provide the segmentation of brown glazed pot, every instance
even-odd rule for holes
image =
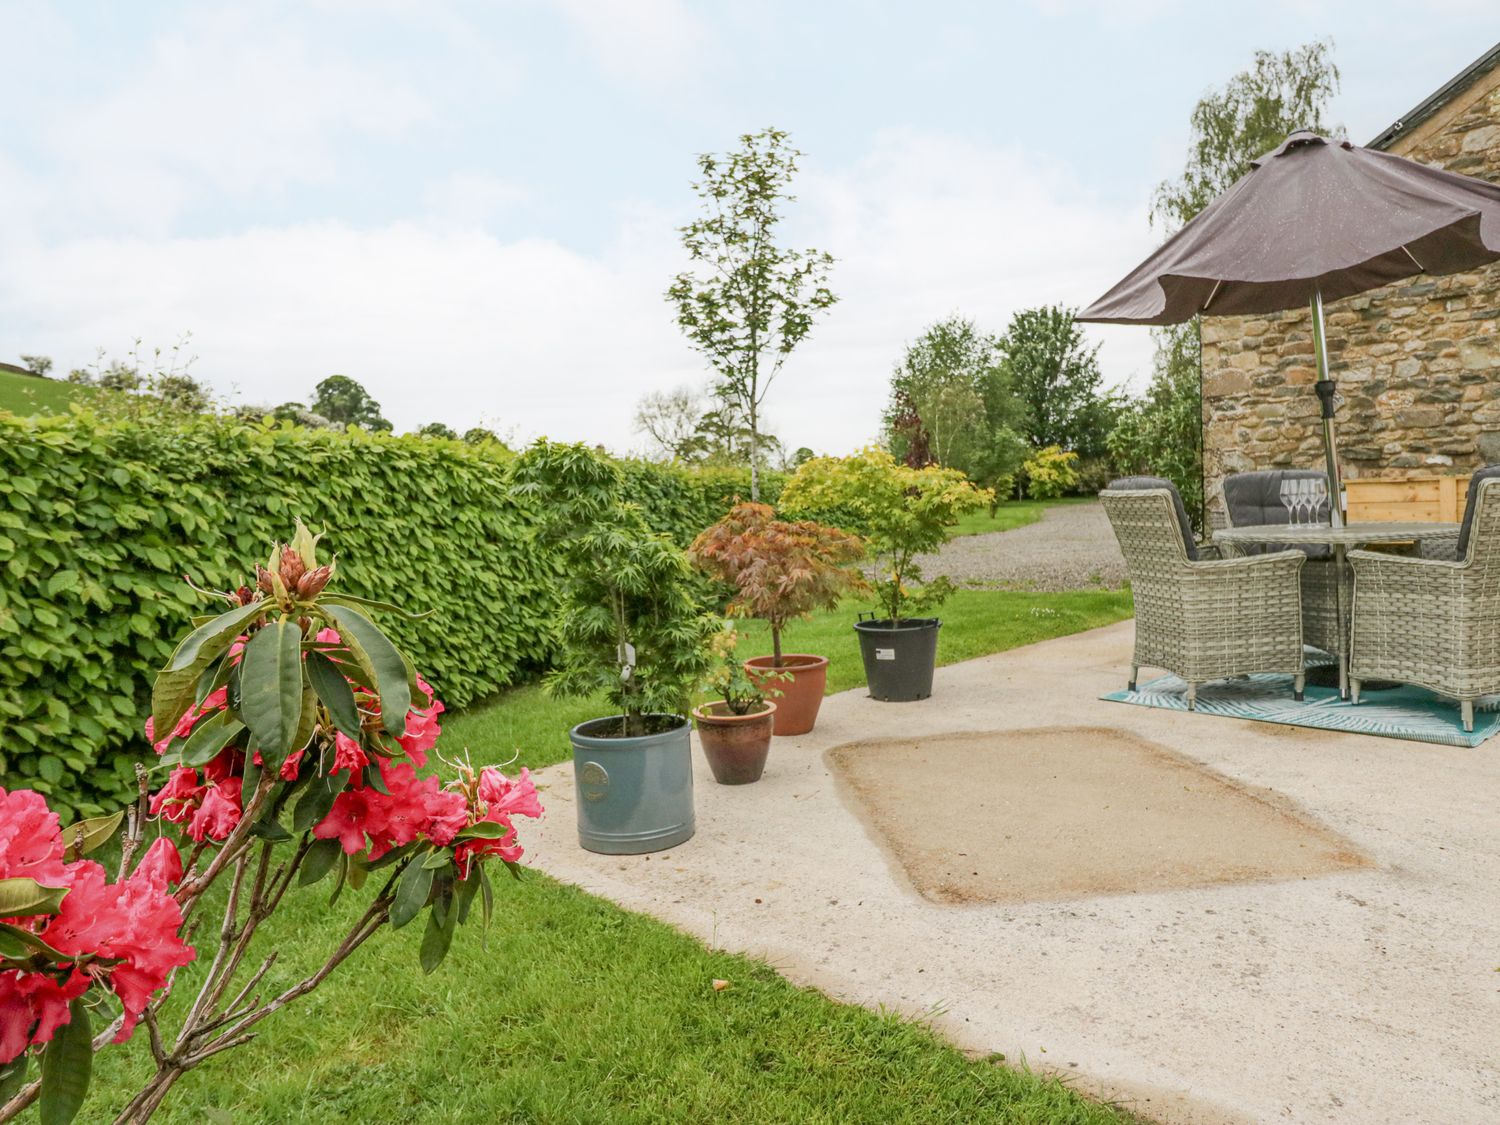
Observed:
[[[825,692],[828,658],[806,654],[784,654],[781,669],[774,668],[774,656],[754,657],[745,662],[746,671],[759,687],[774,699],[777,705],[773,732],[778,736],[800,735],[810,732],[814,727]],[[767,679],[765,674],[774,671],[791,674],[792,679]]]
[[[768,700],[760,710],[744,715],[736,715],[728,711],[722,700],[701,705],[693,710],[701,743],[716,781],[725,785],[749,784],[760,779],[768,756],[777,706]]]

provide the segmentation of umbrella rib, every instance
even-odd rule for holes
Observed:
[[[1425,267],[1415,256],[1404,243],[1400,248],[1407,255],[1420,271],[1426,272]]]
[[[1222,279],[1217,279],[1207,299],[1201,307],[1200,312],[1206,312],[1209,306],[1219,290],[1222,283]]]

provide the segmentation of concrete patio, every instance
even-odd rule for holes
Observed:
[[[549,816],[528,838],[536,866],[629,908],[654,914],[719,947],[763,957],[790,978],[838,998],[926,1018],[962,1047],[1053,1072],[1161,1122],[1479,1122],[1500,1119],[1500,831],[1500,753],[1277,726],[1102,702],[1097,696],[1123,686],[1134,627],[1127,623],[941,669],[932,701],[899,705],[874,703],[860,689],[827,699],[815,733],[776,741],[763,781],[739,788],[715,786],[701,757],[696,764],[698,836],[675,850],[646,857],[603,857],[577,848],[570,764],[542,771]],[[1325,874],[1154,891],[983,905],[939,903],[920,894],[849,788],[831,771],[829,751],[849,743],[948,733],[1060,728],[1122,732],[1205,770],[1203,777],[1262,793],[1352,845],[1370,865]]]

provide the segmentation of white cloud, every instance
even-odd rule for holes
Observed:
[[[683,0],[555,0],[556,6],[580,36],[596,63],[617,77],[647,87],[664,87],[701,71],[710,39],[706,26]]]
[[[600,441],[623,450],[639,443],[630,426],[635,402],[647,391],[703,381],[705,366],[680,337],[661,294],[679,264],[672,216],[641,206],[625,214],[611,248],[591,257],[542,239],[503,243],[474,226],[406,223],[365,231],[342,225],[301,225],[209,238],[90,238],[13,247],[0,284],[0,352],[52,353],[63,370],[88,358],[97,345],[122,354],[137,335],[150,347],[192,330],[199,373],[223,392],[238,386],[243,401],[305,400],[319,378],[340,371],[361,380],[402,429],[436,419],[461,427],[483,420],[531,435]],[[842,300],[790,361],[768,400],[772,423],[787,445],[844,451],[874,436],[892,365],[903,345],[934,320],[957,310],[998,331],[1015,309],[1043,303],[1083,304],[1100,294],[1140,259],[1153,244],[1142,214],[1100,207],[1058,170],[1029,156],[916,133],[890,133],[853,168],[807,168],[790,228],[798,239],[835,253],[834,286]],[[1113,382],[1146,368],[1151,350],[1146,329],[1116,329],[1104,338],[1106,374]]]

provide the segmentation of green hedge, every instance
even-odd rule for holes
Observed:
[[[551,657],[558,562],[534,543],[538,520],[508,490],[509,455],[503,449],[409,436],[254,427],[221,418],[106,420],[88,414],[24,419],[0,413],[0,696],[0,785],[27,784],[49,794],[55,806],[87,816],[128,794],[133,763],[150,752],[142,733],[151,678],[193,616],[212,607],[182,581],[183,574],[212,589],[240,584],[273,540],[288,538],[299,516],[338,554],[337,584],[346,591],[437,613],[422,622],[382,619],[451,706],[461,707],[538,672]],[[713,519],[740,486],[733,472],[718,475],[626,462],[650,521],[684,542]]]

